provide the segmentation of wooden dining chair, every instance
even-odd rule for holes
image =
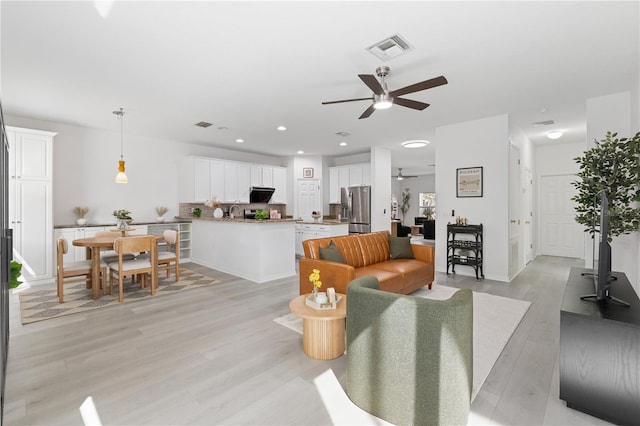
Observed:
[[[64,256],[68,251],[68,242],[63,236],[59,236],[57,239],[57,294],[60,303],[64,303],[63,286],[72,282],[65,282],[65,278],[80,277],[84,276],[87,283],[90,281],[92,273],[92,261],[90,260],[77,261],[64,263]],[[106,272],[107,264],[101,260],[100,270],[101,268],[101,287],[106,294]]]
[[[157,283],[157,255],[156,238],[153,236],[134,236],[132,237],[121,237],[115,240],[114,245],[114,249],[118,255],[118,262],[112,262],[108,264],[109,272],[109,283],[110,295],[113,290],[113,282],[114,278],[118,279],[119,302],[123,302],[123,281],[125,276],[129,275],[133,276],[137,275],[141,275],[141,288],[145,288],[151,276],[150,293],[154,296]],[[142,252],[150,253],[148,257],[135,258],[130,260],[125,259],[126,254],[136,254]]]
[[[166,250],[158,250],[157,259],[158,257],[158,267],[161,269],[166,269],[166,277],[170,277],[170,269],[173,267],[175,275],[175,281],[178,282],[180,278],[179,275],[179,255],[180,251],[179,244],[179,232],[175,230],[165,230],[163,233],[163,237],[166,244]],[[174,251],[171,251],[171,246],[174,246]]]
[[[118,260],[117,254],[114,250],[110,249],[102,249],[100,255],[102,260],[106,262],[107,264]],[[110,231],[97,231],[95,234],[96,237],[112,236],[115,234]],[[126,260],[130,260],[135,258],[136,255],[130,254],[126,256]]]

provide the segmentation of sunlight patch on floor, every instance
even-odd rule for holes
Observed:
[[[82,419],[85,426],[102,426],[101,421],[96,409],[95,405],[91,396],[88,396],[84,401],[79,408]]]

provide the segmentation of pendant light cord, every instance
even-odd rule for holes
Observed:
[[[123,119],[124,115],[123,108],[120,108],[120,114],[119,114],[121,122],[121,160],[123,160]]]

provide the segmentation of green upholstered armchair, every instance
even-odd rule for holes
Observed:
[[[454,425],[467,423],[470,406],[472,388],[473,314],[473,297],[471,289],[460,289],[448,300],[436,300],[381,291],[376,277],[366,276],[351,282],[347,288],[347,394],[354,403],[364,410],[382,419],[397,425]]]

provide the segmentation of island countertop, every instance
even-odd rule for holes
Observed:
[[[241,217],[232,219],[230,218],[199,217],[192,217],[188,218],[181,218],[185,220],[196,221],[198,220],[211,222],[230,223],[257,223],[261,224],[272,223],[295,222],[296,220],[291,218],[277,219],[267,219],[263,220],[249,219],[245,219]]]

